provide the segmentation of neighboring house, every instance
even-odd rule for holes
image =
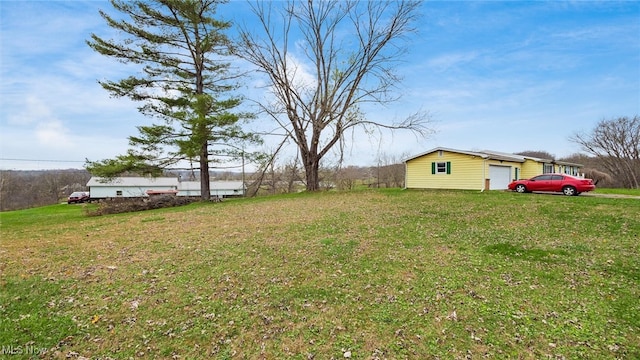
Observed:
[[[467,151],[438,147],[404,160],[406,171],[405,188],[412,188],[455,189],[472,190],[492,190],[507,189],[507,184],[516,179],[528,178],[545,173],[564,173],[578,176],[582,165],[573,163],[498,152],[485,150],[481,151]]]
[[[150,194],[157,194],[177,192],[177,196],[187,196],[200,197],[200,182],[194,181],[180,181],[175,177],[122,177],[111,179],[104,179],[96,177],[92,177],[87,184],[90,190],[90,195],[92,199],[96,199],[126,197],[146,197]],[[242,181],[213,181],[209,183],[211,196],[223,198],[224,197],[244,196],[245,190]]]
[[[96,177],[92,177],[87,184],[90,190],[90,195],[91,199],[97,199],[123,197],[125,198],[138,197],[147,197],[147,191],[157,191],[178,190],[178,179],[174,177],[121,177],[110,179],[105,179]]]
[[[222,198],[244,196],[246,188],[243,185],[243,181],[212,181],[210,184],[210,193],[212,197]],[[178,190],[178,196],[195,196],[200,197],[201,192],[200,187],[201,183],[197,181],[184,181],[179,183]]]

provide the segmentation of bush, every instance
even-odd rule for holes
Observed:
[[[88,216],[98,216],[110,214],[114,214],[149,210],[163,208],[173,207],[186,205],[199,200],[195,198],[183,197],[179,197],[172,195],[161,195],[159,196],[152,196],[148,198],[114,198],[103,201],[94,209],[87,209],[86,212]]]

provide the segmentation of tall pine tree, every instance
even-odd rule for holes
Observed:
[[[238,155],[243,142],[260,142],[256,135],[244,132],[239,124],[241,120],[250,118],[251,114],[234,111],[241,103],[242,98],[232,95],[237,86],[238,75],[231,72],[229,61],[230,41],[224,33],[232,24],[214,18],[217,6],[226,2],[225,0],[137,0],[131,1],[111,0],[111,5],[121,14],[116,17],[100,11],[107,24],[124,36],[117,39],[104,39],[93,33],[87,44],[96,51],[124,63],[137,65],[135,75],[116,81],[100,81],[101,86],[116,97],[126,97],[143,103],[138,109],[144,114],[161,121],[150,126],[138,126],[139,135],[129,137],[130,148],[126,154],[96,162],[87,161],[86,168],[97,176],[112,177],[126,173],[135,173],[143,175],[158,175],[165,169],[184,161],[199,163],[202,200],[210,199],[210,164],[230,155]]]

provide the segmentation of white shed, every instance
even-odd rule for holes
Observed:
[[[245,187],[242,181],[210,181],[210,195],[213,197],[217,197],[221,198],[241,196],[245,195]],[[200,186],[200,182],[196,181],[181,181],[178,186],[178,196],[193,196],[198,197],[201,195]]]
[[[95,199],[125,197],[148,197],[147,190],[155,191],[178,190],[179,182],[177,178],[173,177],[122,177],[110,179],[106,179],[97,177],[92,177],[87,184],[90,190],[90,198]]]

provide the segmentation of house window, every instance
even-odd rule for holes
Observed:
[[[553,173],[554,171],[554,165],[552,164],[544,164],[543,171],[543,173]]]
[[[432,162],[432,174],[451,174],[451,162]]]
[[[122,190],[117,190],[116,192],[116,196],[121,196],[123,195]]]

